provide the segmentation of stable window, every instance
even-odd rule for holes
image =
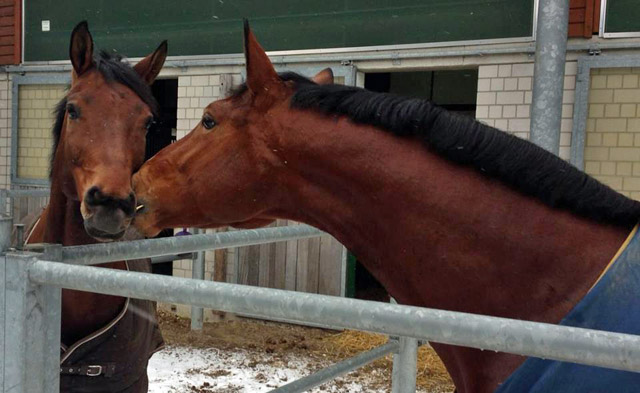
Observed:
[[[53,144],[52,127],[55,120],[54,108],[66,93],[69,81],[69,75],[52,74],[52,75],[13,76],[12,87],[12,120],[11,183],[19,185],[47,186],[49,182],[49,168]]]
[[[373,91],[391,93],[403,96],[427,99],[432,101],[448,110],[475,117],[478,75],[477,69],[464,69],[462,70],[443,70],[387,73],[366,73],[365,78],[365,88]]]
[[[608,38],[640,37],[640,2],[637,0],[601,0],[600,31],[600,36]]]

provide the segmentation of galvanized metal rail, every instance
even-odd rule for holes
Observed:
[[[0,214],[5,215],[11,215],[11,209],[13,206],[13,199],[18,198],[22,198],[26,197],[33,198],[44,198],[49,196],[50,190],[47,188],[40,189],[11,190],[4,189],[0,189]]]
[[[8,198],[29,197],[34,197],[32,198],[41,197],[49,197],[50,189],[46,188],[42,188],[40,189],[32,189],[12,190],[8,190],[4,189],[0,190],[0,194]]]
[[[397,340],[393,339],[382,345],[353,357],[337,363],[308,376],[297,380],[273,390],[269,393],[292,393],[303,392],[363,366],[377,359],[390,353],[397,352],[400,346]]]
[[[326,233],[307,225],[298,225],[294,226],[277,227],[196,235],[144,240],[63,247],[62,254],[62,261],[82,265],[90,265],[126,259],[136,259],[156,257],[167,254],[185,253],[236,247],[262,244],[308,238],[326,235]]]
[[[29,265],[29,278],[34,283],[72,289],[174,303],[189,304],[223,311],[302,322],[309,322],[329,328],[347,328],[449,344],[571,362],[614,369],[640,372],[640,336],[616,333],[464,313],[311,294],[272,289],[171,277],[160,277],[143,273],[127,272],[38,260]]]

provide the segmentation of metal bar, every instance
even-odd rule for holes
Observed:
[[[193,252],[269,243],[280,241],[285,241],[326,235],[326,233],[307,225],[299,225],[227,232],[155,239],[150,239],[127,242],[118,242],[66,247],[63,248],[63,262],[85,265],[89,265],[126,259],[141,259],[169,254]]]
[[[578,69],[576,79],[575,96],[574,111],[571,142],[571,153],[570,162],[580,170],[584,170],[584,149],[586,137],[586,130],[588,107],[588,101],[590,81],[590,68],[583,58],[579,58],[577,65]]]
[[[508,54],[529,54],[535,52],[535,47],[527,43],[516,47],[494,48],[455,49],[435,50],[426,50],[419,52],[398,52],[398,50],[392,50],[370,54],[351,53],[335,54],[301,55],[270,55],[270,60],[274,65],[283,64],[316,63],[340,62],[344,60],[361,61],[374,60],[413,59],[443,57],[455,57],[482,56]],[[226,55],[219,57],[192,59],[169,59],[165,64],[165,68],[176,68],[210,66],[243,66],[245,62],[243,55]],[[68,64],[28,64],[4,67],[7,73],[42,72],[69,72],[72,68],[69,62]],[[640,43],[635,45],[640,48]]]
[[[192,261],[192,278],[199,280],[204,280],[205,270],[205,254],[203,250],[198,252],[194,253]],[[191,305],[191,330],[202,330],[203,324],[203,308],[201,307]],[[195,229],[193,234],[200,234],[204,232],[199,229]]]
[[[61,321],[62,309],[62,292],[60,287],[52,286],[36,286],[36,293],[40,293],[42,297],[39,301],[42,305],[42,324],[44,331],[43,337],[44,341],[39,349],[41,353],[39,357],[43,359],[43,367],[42,378],[45,383],[45,390],[52,393],[59,393],[60,375],[59,371],[60,361],[61,331],[62,325]],[[48,244],[45,248],[42,257],[52,261],[61,261],[62,255],[62,245],[58,244]],[[29,284],[33,287],[33,282]]]
[[[346,247],[342,246],[341,258],[340,265],[341,263],[340,269],[341,273],[340,274],[340,296],[345,298],[347,287],[347,265],[348,251]]]
[[[493,55],[520,54],[535,54],[535,46],[528,43],[514,43],[518,46],[486,47],[465,49],[449,48],[441,50],[432,50],[417,51],[393,49],[380,51],[370,48],[374,53],[350,53],[306,55],[271,55],[270,60],[275,64],[324,63],[340,62],[344,60],[359,61],[373,61],[438,58],[457,57],[483,57]],[[243,55],[225,55],[213,58],[201,57],[197,59],[170,59],[165,63],[165,68],[176,68],[210,66],[244,66],[244,59]],[[622,42],[605,41],[601,42],[579,42],[567,45],[567,51],[617,50],[636,49],[640,48],[640,42],[636,41]],[[3,67],[5,71],[9,73],[66,72],[71,70],[70,63],[46,63],[42,64],[27,64]]]
[[[3,190],[9,198],[26,197],[49,197],[50,191],[47,187],[42,189],[38,189],[18,190]]]
[[[373,349],[337,363],[323,369],[315,373],[297,380],[273,390],[269,393],[295,393],[304,392],[314,387],[318,386],[339,376],[361,367],[399,349],[399,344],[395,339]]]
[[[25,366],[27,353],[26,346],[26,335],[24,323],[26,319],[25,306],[28,280],[27,271],[21,263],[10,263],[6,254],[2,259],[5,272],[5,299],[2,312],[5,317],[4,337],[5,341],[3,357],[5,361],[4,367],[4,381],[3,392],[8,391],[26,393],[26,373]]]
[[[565,0],[541,0],[540,4],[538,22],[531,112],[531,125],[530,140],[534,143],[555,154],[559,154],[560,135],[562,111],[562,102],[566,56],[569,9],[569,2]]]
[[[4,379],[4,391],[14,393],[59,393],[60,330],[61,320],[61,289],[55,286],[37,285],[28,279],[28,269],[37,260],[35,254],[24,254],[8,253],[4,256],[5,264],[6,293],[4,308],[5,318]]]
[[[11,237],[12,219],[4,216],[0,216],[0,390],[5,391],[5,363],[8,358],[5,345],[5,334],[7,326],[6,323],[7,320],[6,315],[6,276],[5,272],[6,268],[6,258],[4,254],[10,245]]]
[[[399,350],[393,357],[392,382],[392,393],[415,393],[416,389],[417,367],[417,358],[418,340],[414,338],[404,337],[400,337],[399,342]]]
[[[600,17],[599,32],[599,36],[601,37],[605,37],[606,23],[607,0],[601,0],[600,9]]]
[[[607,332],[447,311],[381,303],[272,289],[171,277],[164,277],[148,274],[97,268],[45,261],[39,261],[30,266],[30,279],[37,283],[53,285],[72,289],[174,303],[189,304],[229,312],[318,324],[330,328],[348,328],[442,343],[544,358],[623,370],[640,372],[640,336]]]
[[[0,253],[4,253],[11,245],[11,239],[13,224],[12,226],[13,220],[11,217],[4,217],[0,216]]]
[[[15,246],[17,250],[23,250],[24,246],[24,224],[18,223],[20,224],[15,224],[14,226],[16,233],[16,242]]]
[[[7,205],[8,199],[7,194],[7,190],[4,189],[0,189],[0,215],[5,216],[6,216],[10,215],[9,210]]]

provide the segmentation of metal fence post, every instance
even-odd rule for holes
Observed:
[[[11,218],[0,215],[0,288],[0,388],[4,393],[5,383],[4,373],[5,367],[5,361],[7,353],[5,346],[6,316],[5,308],[6,300],[6,277],[5,273],[6,267],[6,260],[5,253],[10,245],[12,222]],[[4,190],[0,190],[2,193],[0,194],[4,199]]]
[[[392,393],[416,393],[417,362],[417,356],[418,340],[414,338],[400,337],[399,339],[400,347],[398,353],[394,354],[393,358],[392,381]]]
[[[29,280],[28,269],[38,259],[35,253],[10,253],[1,257],[4,277],[4,300],[2,312],[4,316],[3,375],[3,391],[19,393],[59,393],[61,289],[57,287],[33,284]]]
[[[560,136],[562,113],[563,84],[564,80],[569,12],[569,2],[565,0],[540,0],[537,27],[536,49],[531,111],[531,121],[530,138],[532,142],[557,155],[559,154]]]
[[[419,345],[417,339],[406,337],[395,338],[399,341],[399,351],[393,355],[392,380],[392,393],[415,393],[416,389],[417,367],[417,350]],[[390,297],[390,304],[398,304],[394,297]]]
[[[12,360],[4,364],[4,385],[5,391],[30,393],[59,392],[59,361],[61,290],[56,287],[30,284],[27,270],[38,258],[32,253],[7,253],[5,260],[5,339],[4,358]]]
[[[5,189],[0,189],[0,214],[5,216],[10,215],[8,211],[7,200],[8,202],[7,192]]]
[[[205,251],[200,251],[195,253],[192,262],[192,278],[195,279],[204,280],[205,272]],[[203,324],[203,308],[201,307],[191,306],[191,330],[202,330]],[[194,229],[193,233],[196,234],[204,233],[205,232],[199,229]]]

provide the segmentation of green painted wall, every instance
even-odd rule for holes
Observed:
[[[67,59],[70,31],[80,21],[87,19],[98,48],[115,49],[131,57],[142,56],[153,50],[164,39],[169,39],[169,55],[193,55],[238,53],[242,52],[241,41],[242,18],[247,17],[263,46],[269,51],[387,45],[520,37],[531,36],[533,20],[533,0],[260,0],[146,0],[25,0],[25,61]],[[41,20],[50,20],[51,29],[48,33],[41,30]]]
[[[605,31],[608,33],[623,32],[640,32],[640,0],[607,0],[607,11],[605,25]]]

